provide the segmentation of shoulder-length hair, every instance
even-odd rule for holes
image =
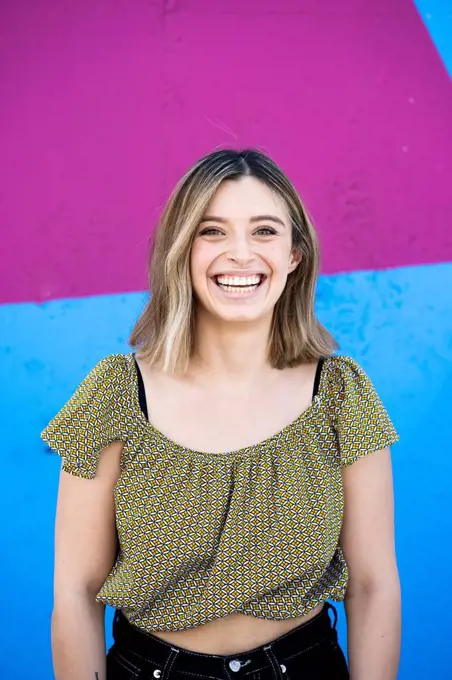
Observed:
[[[171,373],[185,373],[194,348],[195,302],[190,273],[190,253],[195,234],[209,203],[222,182],[248,176],[255,177],[272,190],[285,204],[291,219],[293,247],[302,253],[301,263],[289,275],[283,292],[275,306],[269,340],[269,362],[278,369],[318,360],[321,356],[329,356],[338,346],[331,334],[316,320],[314,308],[316,287],[319,270],[319,247],[316,233],[305,208],[292,183],[276,164],[265,154],[255,149],[236,150],[226,149],[213,152],[200,159],[178,182],[165,207],[153,236],[149,259],[149,285],[151,297],[134,327],[130,337],[130,345],[136,350],[139,357],[148,361],[150,365]]]

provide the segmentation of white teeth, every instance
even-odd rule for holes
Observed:
[[[239,287],[248,286],[255,286],[259,284],[261,280],[261,275],[256,275],[244,277],[222,275],[217,277],[217,282],[223,286],[241,286]]]
[[[257,284],[253,286],[240,286],[242,287],[234,286],[226,286],[222,284],[219,284],[220,288],[225,291],[228,292],[237,293],[239,294],[253,291],[257,289]]]

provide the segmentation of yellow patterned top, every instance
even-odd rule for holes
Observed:
[[[45,442],[63,458],[63,470],[85,478],[94,478],[100,452],[115,440],[125,442],[121,460],[121,474],[115,489],[116,520],[119,542],[118,556],[96,599],[123,611],[131,623],[147,631],[186,629],[237,612],[275,620],[301,616],[326,599],[343,600],[349,574],[338,542],[343,516],[342,466],[352,464],[358,457],[390,445],[399,438],[368,376],[351,357],[328,356],[323,365],[317,397],[306,411],[276,434],[255,445],[220,454],[194,451],[173,442],[150,424],[139,407],[138,378],[133,354],[114,354],[99,362],[41,434]]]

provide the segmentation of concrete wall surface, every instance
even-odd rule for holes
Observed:
[[[269,152],[295,183],[319,230],[323,255],[317,302],[319,317],[341,342],[341,352],[357,359],[372,378],[400,434],[401,442],[393,447],[398,558],[403,590],[403,642],[400,680],[452,679],[449,657],[450,564],[452,559],[450,533],[452,454],[450,427],[452,368],[452,242],[450,189],[452,174],[452,6],[448,0],[215,0],[4,0],[0,5],[0,150],[0,223],[2,247],[0,274],[0,410],[4,440],[0,500],[2,523],[0,581],[3,585],[3,615],[0,625],[0,680],[52,679],[49,631],[52,597],[53,528],[59,461],[39,440],[39,433],[95,363],[106,354],[127,350],[126,338],[145,301],[147,238],[176,179],[200,156],[218,147],[257,146]],[[346,643],[344,610],[339,606],[340,643]]]

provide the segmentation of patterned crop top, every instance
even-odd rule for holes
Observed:
[[[334,355],[323,360],[317,393],[310,407],[281,431],[253,446],[218,454],[191,450],[170,440],[147,420],[139,404],[139,375],[133,353],[111,355],[98,363],[42,433],[43,440],[63,458],[63,471],[89,479],[95,476],[100,452],[115,440],[125,442],[121,458],[121,473],[114,490],[119,548],[115,563],[98,594],[96,600],[122,610],[130,622],[146,631],[170,631],[186,629],[237,612],[265,619],[285,619],[304,615],[325,599],[343,600],[349,574],[339,542],[344,504],[341,469],[363,456],[392,444],[399,438],[367,374],[352,358]]]

